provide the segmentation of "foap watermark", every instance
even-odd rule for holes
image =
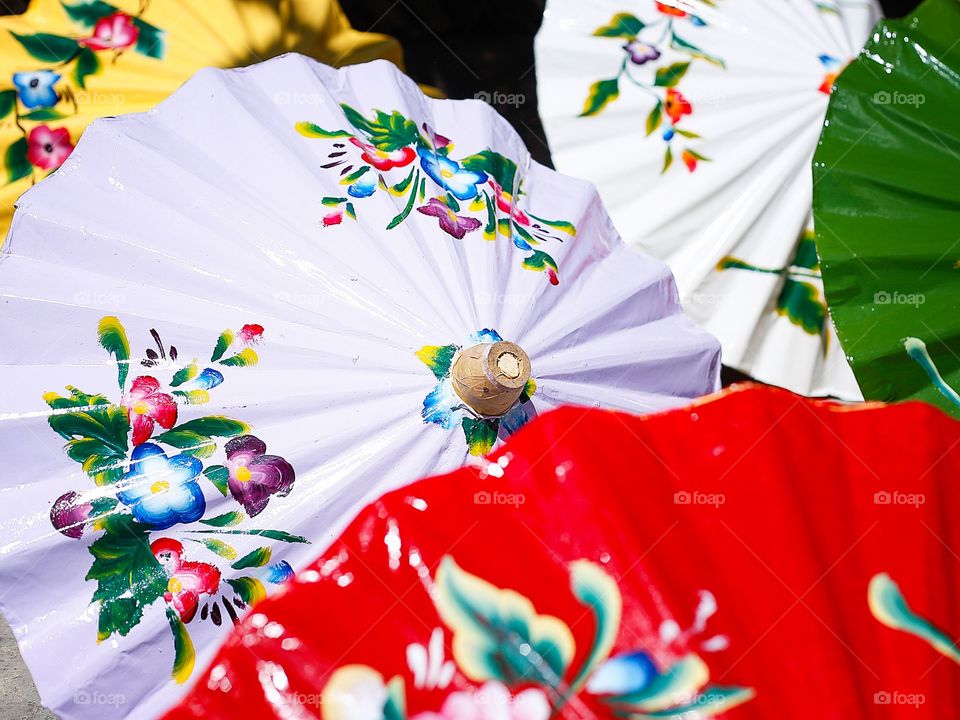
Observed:
[[[718,508],[726,502],[725,495],[718,493],[706,493],[698,491],[680,491],[674,494],[674,504],[679,505],[685,505],[708,506]]]
[[[108,693],[97,691],[78,690],[74,694],[74,703],[78,705],[107,706],[118,708],[126,703],[126,699],[125,695],[118,693]]]
[[[925,704],[925,695],[921,693],[906,693],[898,691],[879,691],[873,695],[874,704],[879,705],[912,706],[910,707],[918,708]]]
[[[880,105],[910,105],[916,107],[923,105],[926,101],[926,96],[921,93],[906,93],[899,91],[891,91],[882,90],[875,93],[873,97],[874,103]]]
[[[474,494],[474,504],[479,505],[510,506],[518,508],[526,503],[525,494],[519,493],[508,493],[496,491],[492,492],[488,491],[479,491]]]
[[[276,105],[299,106],[305,106],[316,107],[326,105],[329,101],[329,97],[318,93],[293,92],[289,91],[278,91],[272,96]]]
[[[307,693],[297,692],[292,695],[292,699],[295,704],[308,707],[319,708],[323,705],[323,693]]]
[[[484,90],[475,93],[474,98],[493,106],[507,106],[518,107],[526,103],[526,96],[521,93],[507,93],[499,91],[493,91],[491,92]]]
[[[93,307],[109,307],[113,308],[126,304],[126,298],[123,294],[115,293],[109,293],[98,291],[79,291],[73,295],[74,304],[78,306]]]
[[[116,107],[118,108],[126,104],[127,99],[125,94],[119,93],[110,93],[98,91],[89,91],[83,90],[75,92],[75,98],[78,104],[87,106]]]
[[[880,305],[911,305],[915,307],[919,307],[925,303],[925,295],[921,293],[905,293],[897,291],[890,292],[885,290],[875,293],[874,298],[874,303]]]
[[[906,493],[898,491],[879,491],[874,494],[874,505],[902,506],[908,506],[918,508],[926,503],[925,495],[921,493]]]

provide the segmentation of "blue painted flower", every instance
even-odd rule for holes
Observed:
[[[586,687],[588,692],[597,695],[625,695],[643,690],[659,675],[658,671],[649,654],[642,651],[636,651],[611,657],[599,667],[591,676]]]
[[[136,447],[131,457],[131,465],[121,484],[122,488],[117,494],[118,500],[130,508],[135,519],[155,530],[163,530],[177,524],[194,522],[203,516],[205,509],[205,500],[201,489],[196,480],[202,469],[202,463],[196,458],[182,453],[168,458],[161,447],[154,443],[146,442]]]
[[[459,200],[470,200],[478,195],[477,185],[487,182],[488,176],[483,172],[476,172],[463,168],[460,164],[425,147],[420,147],[417,151],[420,157],[423,170],[438,184]]]
[[[349,195],[355,198],[365,198],[371,196],[375,191],[377,187],[377,178],[375,174],[367,172],[356,180],[349,186],[347,191]]]
[[[220,372],[212,368],[206,368],[195,378],[183,386],[182,389],[187,390],[208,390],[218,386],[224,382],[224,376]]]
[[[59,98],[54,86],[61,79],[61,75],[49,70],[43,70],[32,72],[21,72],[13,74],[12,78],[19,94],[20,101],[29,109],[52,107],[58,102]]]

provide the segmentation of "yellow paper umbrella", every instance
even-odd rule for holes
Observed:
[[[85,127],[96,118],[151,109],[199,69],[208,66],[232,67],[256,62],[290,50],[308,54],[325,63],[339,66],[383,57],[401,64],[400,46],[390,36],[354,31],[336,0],[161,0],[34,0],[25,14],[0,18],[0,208],[0,235],[5,237],[12,215],[14,203],[22,192],[60,166],[73,149]]]

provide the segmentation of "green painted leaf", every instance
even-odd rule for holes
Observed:
[[[570,236],[576,236],[576,228],[574,224],[568,221],[562,220],[553,220],[547,219],[528,213],[530,217],[539,222]]]
[[[709,669],[700,657],[692,653],[685,656],[666,669],[637,691],[629,693],[604,697],[606,701],[628,709],[632,712],[641,712],[646,713],[658,711],[674,703],[676,698],[691,695],[705,685],[709,678]]]
[[[246,529],[242,530],[207,530],[187,531],[190,532],[212,534],[245,535],[257,536],[281,542],[294,543],[305,543],[309,544],[309,540],[302,536],[293,535],[282,531],[266,529]]]
[[[324,206],[333,207],[339,206],[340,204],[348,202],[348,199],[345,197],[341,197],[327,196],[323,197],[321,201]]]
[[[196,656],[193,644],[185,625],[172,607],[166,607],[166,616],[174,638],[174,660],[171,677],[178,684],[183,684],[188,680],[194,669]]]
[[[259,360],[257,353],[251,348],[244,348],[241,352],[220,361],[222,365],[230,367],[248,367],[257,365]]]
[[[12,113],[16,107],[18,95],[16,90],[5,90],[0,92],[0,119],[3,119]]]
[[[218,539],[212,538],[203,538],[197,539],[189,538],[194,542],[204,545],[210,550],[221,557],[228,560],[235,560],[238,555],[237,550],[232,546]]]
[[[55,412],[47,419],[51,428],[67,441],[65,448],[68,457],[81,464],[85,472],[93,478],[99,486],[117,482],[122,476],[127,462],[128,440],[130,428],[127,414],[124,408],[112,404],[105,396],[88,394],[68,385],[69,396],[62,396],[52,392],[44,394],[43,399]]]
[[[261,547],[252,551],[235,562],[230,566],[237,570],[249,568],[262,567],[266,565],[270,562],[273,553],[269,547]]]
[[[97,73],[101,67],[100,62],[95,52],[88,48],[81,48],[77,55],[76,61],[73,71],[73,77],[79,87],[86,88],[86,78],[90,75]]]
[[[647,136],[651,135],[654,132],[661,126],[663,114],[663,104],[659,99],[652,109],[646,120],[646,132]]]
[[[678,134],[684,137],[691,139],[698,139],[702,137],[698,133],[680,128],[674,127],[674,131]],[[690,153],[699,159],[703,159],[702,156],[697,155],[694,151],[688,150]]]
[[[182,423],[167,431],[155,436],[152,440],[175,447],[186,453],[199,457],[208,457],[216,450],[216,444],[212,438],[234,437],[250,431],[249,426],[240,421],[221,416],[207,416]]]
[[[199,373],[199,365],[195,362],[193,362],[183,368],[182,368],[175,373],[170,383],[171,387],[177,387],[195,378]]]
[[[238,511],[233,511],[208,519],[201,519],[200,523],[216,527],[230,527],[240,524],[246,517],[245,513]]]
[[[499,424],[498,420],[477,419],[466,417],[462,419],[462,427],[470,454],[476,456],[483,456],[491,451],[496,440]]]
[[[225,580],[247,606],[251,606],[264,599],[267,595],[266,590],[263,584],[259,579],[247,576],[229,579]]]
[[[596,564],[585,560],[570,563],[571,589],[575,597],[587,607],[593,618],[596,631],[590,653],[579,670],[572,684],[575,691],[579,689],[596,667],[609,657],[620,629],[622,610],[622,598],[616,582],[603,568]]]
[[[486,149],[462,159],[460,164],[465,168],[474,172],[483,172],[491,176],[501,187],[505,192],[512,193],[516,177],[517,167],[515,162],[509,158],[490,149]]]
[[[661,172],[661,174],[665,173],[671,166],[673,162],[673,154],[669,144],[666,149],[663,166]]]
[[[48,33],[41,33],[22,35],[11,32],[11,34],[34,59],[50,63],[65,63],[71,61],[80,50],[80,46],[77,41],[71,38]]]
[[[322,138],[326,139],[348,137],[353,137],[350,132],[343,130],[338,130],[328,131],[313,123],[305,121],[296,123],[295,128],[302,136],[313,138]]]
[[[515,591],[499,588],[465,571],[448,555],[441,560],[433,590],[433,600],[439,614],[453,635],[452,648],[458,667],[466,677],[475,682],[498,680],[510,687],[531,683],[554,688],[558,678],[564,677],[575,652],[574,639],[569,627],[556,617],[538,614],[532,602]]]
[[[411,211],[416,198],[416,193],[410,192],[408,200],[403,210],[392,219],[386,227],[387,230],[392,229],[404,221]],[[417,178],[419,178],[419,171],[416,172]],[[417,180],[414,181],[416,184]]]
[[[203,474],[220,492],[225,497],[228,493],[228,488],[229,472],[227,468],[221,465],[214,465],[204,468]]]
[[[234,334],[232,330],[225,330],[220,335],[217,340],[216,344],[211,357],[212,362],[218,361],[223,356],[234,340]]]
[[[670,44],[672,49],[687,52],[692,56],[724,69],[726,66],[724,61],[717,57],[706,53],[696,46],[673,33]]]
[[[167,588],[167,576],[150,549],[149,530],[125,514],[102,517],[104,532],[88,549],[95,559],[84,579],[98,582],[92,600],[100,603],[99,614],[98,640],[105,640],[115,633],[125,637],[142,619],[143,609],[162,597]]]
[[[102,0],[82,0],[78,2],[60,2],[70,19],[87,29],[92,29],[100,19],[118,11],[117,7]]]
[[[811,283],[788,278],[785,279],[783,288],[777,300],[777,311],[806,332],[813,335],[820,335],[824,330],[826,314],[826,306],[817,287]]]
[[[819,270],[819,257],[818,259],[814,233],[810,230],[806,230],[800,240],[794,258],[791,264],[792,266],[815,270]]]
[[[960,651],[952,639],[928,620],[911,609],[898,586],[885,572],[874,576],[868,585],[868,602],[871,612],[878,621],[890,628],[910,634],[920,639],[948,658],[960,665]]]
[[[619,78],[615,78],[607,80],[600,80],[595,82],[591,85],[581,113],[579,117],[591,116],[599,113],[610,103],[617,99],[619,95]]]
[[[8,184],[30,176],[33,171],[33,165],[29,162],[28,155],[28,142],[26,138],[21,137],[9,146],[5,153],[5,164],[7,171],[7,182]]]
[[[32,122],[36,122],[56,120],[60,120],[69,116],[53,108],[39,108],[28,113],[21,115],[21,119]]]
[[[675,87],[689,70],[691,62],[679,62],[657,69],[655,77],[655,85],[662,87]]]
[[[524,259],[522,265],[525,269],[537,271],[543,271],[549,268],[557,272],[558,268],[556,263],[550,255],[541,251],[533,251],[531,255]]]
[[[379,110],[374,110],[374,120],[369,120],[347,104],[340,104],[350,124],[367,136],[370,143],[379,149],[386,152],[392,152],[402,148],[423,142],[415,122],[409,120],[396,110],[389,114]]]
[[[633,15],[628,13],[616,13],[609,23],[596,29],[593,33],[594,36],[603,37],[614,37],[632,40],[642,31],[645,25],[640,19]]]
[[[430,369],[438,380],[444,380],[449,374],[453,358],[459,348],[457,345],[451,344],[443,346],[425,346],[416,352],[416,356]]]
[[[133,23],[139,30],[135,51],[147,57],[158,59],[162,59],[166,53],[166,33],[162,30],[138,17],[133,17]]]
[[[123,390],[128,373],[130,351],[125,329],[117,317],[108,316],[101,319],[98,325],[98,337],[100,345],[113,356],[117,364],[118,380],[119,389]]]

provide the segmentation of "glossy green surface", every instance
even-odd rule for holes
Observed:
[[[838,78],[814,162],[814,210],[817,242],[827,299],[842,344],[866,399],[885,400],[923,399],[960,417],[960,407],[935,388],[928,370],[904,349],[910,337],[924,341],[930,358],[948,385],[960,390],[960,2],[956,0],[928,0],[911,17],[880,22],[860,55]]]

